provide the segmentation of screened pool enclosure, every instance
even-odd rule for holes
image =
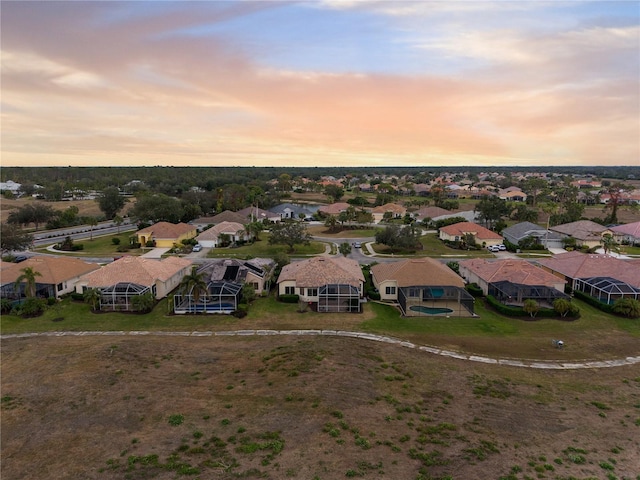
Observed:
[[[462,288],[451,286],[412,286],[399,288],[398,301],[401,309],[404,316],[470,316],[474,315],[474,298],[467,291]]]
[[[361,312],[361,302],[359,288],[348,284],[328,284],[319,288],[318,295],[317,312]]]
[[[155,297],[155,292],[150,287],[128,282],[122,282],[105,288],[100,289],[100,310],[125,311],[135,311],[136,308],[134,299],[148,293],[152,293]]]
[[[241,295],[242,285],[235,282],[209,282],[207,285],[207,291],[198,295],[194,295],[193,289],[187,293],[178,293],[173,297],[174,305],[174,313],[178,314],[197,313],[213,313],[229,314],[237,310]]]
[[[575,285],[575,289],[593,297],[604,303],[612,304],[617,300],[624,298],[640,299],[640,289],[629,284],[611,277],[590,277],[576,280]]]

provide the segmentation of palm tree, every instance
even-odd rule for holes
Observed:
[[[615,239],[613,235],[609,234],[604,234],[601,238],[600,242],[603,248],[605,254],[608,254],[609,252],[620,253],[620,248],[618,243]]]
[[[40,272],[36,271],[31,267],[27,267],[20,270],[22,273],[16,280],[14,286],[16,290],[20,287],[20,285],[23,281],[26,283],[25,292],[26,297],[30,298],[36,296],[36,277],[43,275]]]
[[[190,295],[193,300],[197,304],[202,296],[206,296],[208,293],[207,283],[204,278],[204,273],[197,273],[197,266],[193,266],[191,273],[184,276],[180,285],[180,291],[185,296]]]
[[[123,222],[124,221],[122,217],[118,215],[116,215],[113,219],[114,224],[117,226],[117,233],[119,236],[120,232],[120,227]]]
[[[90,288],[84,292],[83,297],[84,301],[90,305],[93,311],[98,311],[100,304],[100,298],[101,298],[99,289],[94,288]]]
[[[155,299],[152,293],[148,291],[148,292],[140,295],[134,296],[131,300],[132,305],[136,311],[141,312],[148,312],[152,310],[155,304]]]

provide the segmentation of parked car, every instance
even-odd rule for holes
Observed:
[[[507,249],[505,245],[501,244],[497,245],[497,247],[498,247],[500,251],[506,251]]]
[[[489,251],[494,252],[499,252],[500,250],[499,246],[497,245],[492,245],[487,247]]]
[[[202,249],[202,245],[198,244],[196,244],[192,249],[193,252],[200,252]]]
[[[23,255],[19,255],[15,257],[14,260],[15,263],[19,263],[27,260],[28,258],[27,256]]]
[[[354,242],[353,245],[354,248],[361,248],[361,242]]]

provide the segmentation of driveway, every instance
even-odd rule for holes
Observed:
[[[146,258],[159,259],[161,258],[163,254],[167,253],[170,249],[168,248],[153,248],[153,249],[146,253],[140,256]]]

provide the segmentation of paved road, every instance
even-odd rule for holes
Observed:
[[[406,348],[414,349],[432,354],[474,362],[497,365],[537,369],[556,370],[566,370],[607,368],[640,364],[640,356],[628,357],[620,359],[581,361],[547,361],[523,359],[495,358],[452,351],[429,346],[421,346],[401,339],[368,333],[349,331],[323,330],[238,330],[236,331],[220,331],[216,332],[208,331],[159,332],[143,331],[114,331],[98,332],[94,331],[74,332],[65,331],[61,332],[26,333],[1,335],[0,340],[27,339],[37,337],[94,336],[157,336],[204,337],[255,336],[276,336],[280,335],[297,336],[333,336],[346,337],[391,344]]]

